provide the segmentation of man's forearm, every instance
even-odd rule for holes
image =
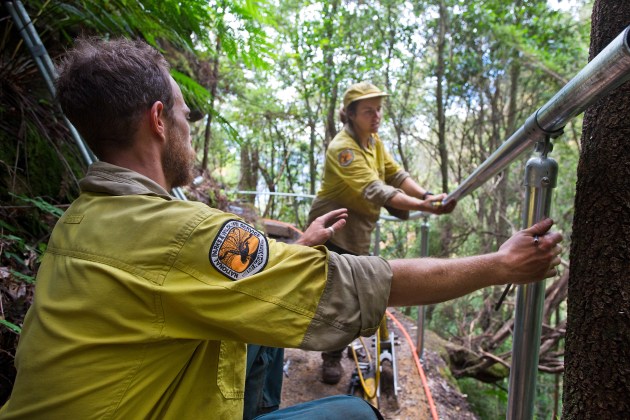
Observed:
[[[510,283],[521,284],[537,281],[557,274],[556,266],[560,264],[560,254],[562,249],[559,243],[562,239],[562,235],[556,232],[548,232],[553,223],[551,219],[545,219],[531,227],[518,232],[511,237],[494,253],[463,258],[447,259],[426,258],[405,260],[394,260],[390,262],[392,273],[392,283],[389,301],[389,305],[400,306],[436,303],[455,298],[487,286]]]
[[[443,259],[431,258],[390,260],[393,276],[391,290],[388,305],[393,306],[406,306],[432,304],[456,298],[472,292],[481,288],[497,284],[508,283],[508,271],[502,261],[501,255],[497,253],[456,259]]]

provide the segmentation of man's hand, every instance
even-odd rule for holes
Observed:
[[[345,226],[348,215],[347,213],[347,209],[343,208],[325,214],[315,219],[303,234],[296,242],[296,244],[308,246],[312,246],[324,244],[329,239],[339,230]]]
[[[502,255],[509,269],[507,280],[512,283],[519,284],[532,282],[555,276],[557,272],[556,266],[560,264],[560,254],[563,248],[558,244],[563,238],[559,232],[548,232],[554,222],[550,219],[544,219],[531,227],[517,232],[500,247],[498,253]]]

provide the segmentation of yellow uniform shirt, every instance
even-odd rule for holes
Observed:
[[[297,347],[314,350],[339,347],[359,335],[373,335],[385,311],[391,277],[389,266],[384,260],[366,256],[363,260],[326,252],[325,247],[312,248],[270,241],[236,217],[195,202],[173,200],[160,186],[140,174],[102,162],[96,162],[81,183],[82,193],[57,223],[39,271],[34,302],[27,315],[16,357],[17,379],[10,399],[0,411],[0,418],[49,419],[242,419],[247,342],[276,347]],[[357,275],[375,277],[377,281],[368,285],[355,284],[352,272],[358,270]]]
[[[387,200],[399,192],[398,187],[409,174],[402,170],[387,151],[378,135],[374,133],[367,148],[363,148],[355,139],[351,127],[347,126],[334,137],[327,148],[323,181],[311,208],[309,222],[329,211],[340,208],[348,208],[348,217],[346,226],[331,238],[330,242],[357,255],[367,255],[369,251],[371,234],[379,217],[381,208]]]

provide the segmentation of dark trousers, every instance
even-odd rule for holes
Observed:
[[[249,344],[247,350],[247,368],[244,401],[244,407],[243,420],[249,420],[264,413],[268,413],[278,409],[280,404],[283,378],[284,349]]]

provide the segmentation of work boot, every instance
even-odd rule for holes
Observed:
[[[332,352],[322,352],[322,357],[323,361],[322,368],[322,380],[324,383],[333,385],[339,383],[343,372],[343,369],[340,362],[342,354],[342,350],[338,351]]]

